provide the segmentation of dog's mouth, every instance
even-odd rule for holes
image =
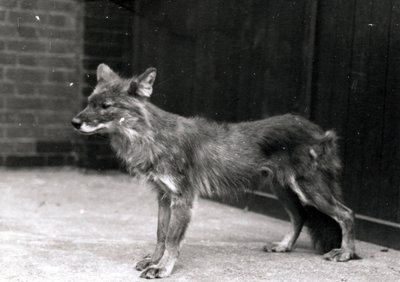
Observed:
[[[101,123],[94,126],[86,123],[83,123],[78,130],[81,134],[86,135],[91,135],[99,133],[105,133],[106,129],[107,131],[108,126],[107,124]]]

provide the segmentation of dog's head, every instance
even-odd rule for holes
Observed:
[[[112,70],[106,64],[100,64],[97,69],[97,84],[94,90],[88,98],[87,107],[74,117],[71,122],[75,129],[84,134],[89,135],[97,133],[111,133],[121,128],[129,128],[138,131],[146,125],[144,106],[148,97],[152,94],[152,88],[156,75],[156,68],[150,68],[140,75],[129,79],[122,78]]]

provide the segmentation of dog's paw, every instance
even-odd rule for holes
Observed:
[[[265,245],[263,248],[264,251],[267,252],[281,252],[279,253],[286,252],[290,252],[291,250],[291,249],[287,244],[283,244],[279,242],[280,243],[274,243]]]
[[[143,278],[150,279],[167,277],[170,274],[165,267],[151,266],[150,266],[141,273],[140,277]]]
[[[348,250],[340,249],[332,249],[331,251],[323,255],[323,259],[331,261],[341,262],[345,262],[350,260],[360,258],[353,252]]]
[[[143,256],[142,260],[138,261],[135,266],[135,269],[139,271],[141,271],[145,269],[152,264],[151,257],[152,256],[148,255],[144,257]]]

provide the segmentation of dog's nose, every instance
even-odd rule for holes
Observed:
[[[71,120],[71,124],[77,129],[79,129],[81,127],[82,123],[82,121],[78,118],[74,117],[76,118],[74,118]]]

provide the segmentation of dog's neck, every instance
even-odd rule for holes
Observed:
[[[149,103],[149,104],[144,107],[147,127],[138,131],[132,128],[124,126],[119,127],[115,132],[111,134],[111,145],[117,155],[125,164],[128,170],[132,174],[144,174],[151,171],[156,166],[161,155],[167,151],[167,147],[169,142],[168,137],[172,137],[171,133],[176,126],[176,123],[179,116],[166,112]],[[165,134],[166,131],[170,134]]]

